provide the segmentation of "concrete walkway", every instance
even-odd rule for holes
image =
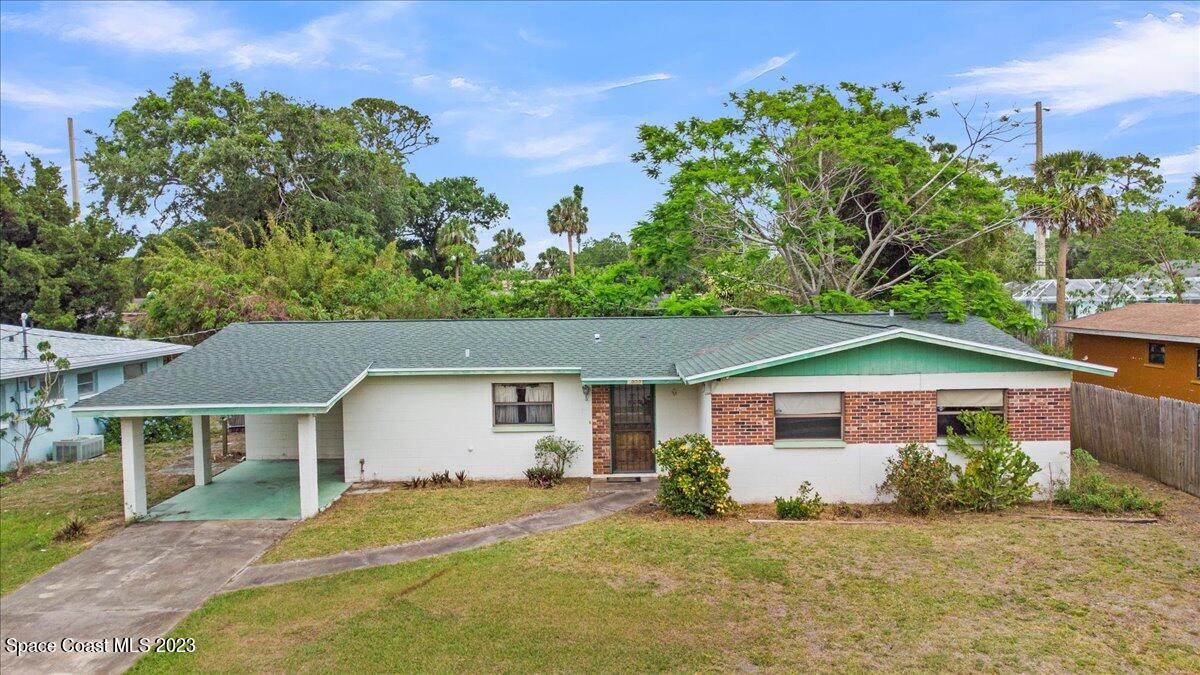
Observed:
[[[624,489],[576,503],[522,517],[506,522],[419,541],[337,554],[318,558],[297,560],[274,564],[248,567],[228,582],[223,591],[278,584],[324,575],[399,563],[471,549],[491,544],[520,538],[532,534],[557,530],[606,516],[652,498],[655,493],[651,485],[637,489]]]
[[[283,521],[163,522],[135,524],[64,562],[0,599],[0,663],[6,673],[45,672],[117,672],[125,670],[141,655],[136,651],[114,651],[114,638],[153,639],[162,636],[285,533],[292,523]],[[3,647],[9,639],[54,643],[56,652],[15,655]],[[64,641],[98,641],[104,651],[63,653]]]

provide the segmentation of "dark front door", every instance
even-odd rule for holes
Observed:
[[[613,385],[611,397],[611,430],[613,469],[614,473],[651,473],[655,471],[654,449],[654,386],[640,385]]]

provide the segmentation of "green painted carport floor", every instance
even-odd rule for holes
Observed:
[[[212,484],[193,487],[150,508],[148,519],[164,521],[285,519],[299,519],[299,473],[297,460],[246,460],[214,476]],[[343,481],[342,460],[318,460],[318,496],[320,508],[324,509],[341,495],[350,485]]]

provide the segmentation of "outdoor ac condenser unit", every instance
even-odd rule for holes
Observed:
[[[82,435],[55,441],[53,445],[53,460],[59,462],[69,462],[80,461],[93,458],[104,454],[104,440],[102,435]]]

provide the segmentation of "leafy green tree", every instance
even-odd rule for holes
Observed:
[[[1185,265],[1200,261],[1200,239],[1190,236],[1184,228],[1173,223],[1164,212],[1126,211],[1117,216],[1111,225],[1105,228],[1094,238],[1086,258],[1077,268],[1081,275],[1110,278],[1140,276],[1162,279],[1181,302],[1185,286]]]
[[[241,233],[225,229],[213,230],[213,246],[195,247],[167,237],[143,261],[148,289],[142,308],[146,314],[140,329],[147,334],[179,334],[221,328],[233,322],[259,320],[315,320],[391,318],[441,318],[461,315],[461,299],[443,287],[425,285],[410,273],[407,262],[393,242],[378,250],[371,240],[335,232],[319,234],[309,229],[271,222]]]
[[[580,269],[575,276],[560,273],[548,279],[517,280],[508,289],[496,292],[495,314],[501,316],[526,317],[555,316],[628,316],[652,312],[654,301],[661,290],[661,284],[656,278],[643,275],[633,263],[627,262],[599,269]]]
[[[566,234],[568,265],[571,276],[575,274],[575,258],[573,240],[577,242],[580,236],[587,232],[588,216],[588,208],[582,204],[583,188],[575,184],[572,195],[564,197],[547,211],[547,220],[550,231],[554,234]]]
[[[630,258],[629,247],[622,238],[620,234],[614,233],[607,237],[595,239],[590,239],[581,243],[576,258],[577,265],[582,268],[587,267],[598,268],[625,261]]]
[[[174,76],[166,93],[148,92],[114,118],[107,132],[91,132],[96,148],[84,157],[94,177],[90,187],[99,191],[103,205],[125,216],[151,216],[161,228],[204,220],[211,227],[264,221],[268,215],[281,222],[310,222],[315,230],[346,230],[382,243],[398,238],[407,221],[410,193],[406,164],[410,154],[437,141],[430,133],[430,120],[415,110],[384,99],[364,98],[339,109],[304,103],[270,91],[250,96],[239,82],[221,87],[205,72],[197,78]]]
[[[960,261],[942,259],[931,262],[921,278],[912,279],[894,287],[887,303],[889,307],[919,317],[925,317],[932,313],[944,313],[947,321],[962,322],[970,315],[978,316],[1011,333],[1030,335],[1044,327],[1041,322],[1031,316],[1023,306],[1012,298],[997,275],[985,269],[969,268]]]
[[[485,191],[473,177],[450,177],[440,179],[424,184],[414,178],[411,182],[410,202],[411,207],[408,219],[400,235],[407,245],[415,245],[421,249],[421,259],[425,267],[439,274],[444,272],[449,261],[442,255],[439,245],[442,231],[453,223],[465,223],[473,229],[478,228],[488,229],[508,216],[508,206],[493,194]]]
[[[568,257],[566,252],[559,248],[551,246],[539,253],[538,258],[532,269],[533,273],[539,278],[545,279],[550,278],[565,270],[568,262]]]
[[[827,291],[840,291],[860,299],[877,297],[916,274],[922,261],[948,256],[972,240],[1018,222],[1020,215],[1006,203],[997,168],[983,153],[990,146],[1016,138],[1015,123],[1005,116],[965,124],[967,137],[961,147],[914,136],[924,119],[933,115],[924,96],[905,97],[900,85],[888,85],[888,97],[874,89],[845,83],[837,89],[801,85],[775,92],[751,91],[730,96],[731,115],[710,120],[695,118],[667,127],[645,125],[638,130],[642,149],[633,156],[654,179],[671,172],[666,200],[653,215],[672,221],[651,226],[666,237],[656,246],[691,245],[698,255],[679,254],[674,260],[736,254],[757,264],[730,269],[745,283],[759,287],[762,293],[784,294],[803,307]],[[651,237],[636,232],[634,241],[643,246]],[[645,252],[661,260],[669,258],[669,251]]]
[[[35,325],[49,328],[114,334],[121,323],[121,312],[132,297],[132,262],[123,256],[137,243],[135,237],[102,214],[93,212],[78,221],[74,220],[74,210],[67,200],[59,169],[30,156],[31,175],[13,166],[0,153],[0,320],[16,324],[21,313],[28,312]]]
[[[1073,232],[1095,234],[1112,222],[1120,205],[1150,205],[1154,196],[1161,188],[1163,180],[1154,170],[1159,162],[1141,154],[1108,159],[1095,153],[1073,150],[1046,155],[1035,164],[1032,177],[1013,181],[1019,192],[1019,202],[1058,231],[1056,317],[1066,319],[1066,284],[1070,237]],[[1066,347],[1066,333],[1056,331],[1056,347],[1061,350]]]
[[[1190,200],[1187,206],[1188,209],[1194,213],[1200,215],[1200,173],[1192,176],[1192,183],[1186,196]]]
[[[523,251],[526,241],[524,236],[512,228],[507,228],[497,231],[493,237],[494,246],[490,249],[490,257],[500,269],[511,269],[525,260],[525,255]]]

